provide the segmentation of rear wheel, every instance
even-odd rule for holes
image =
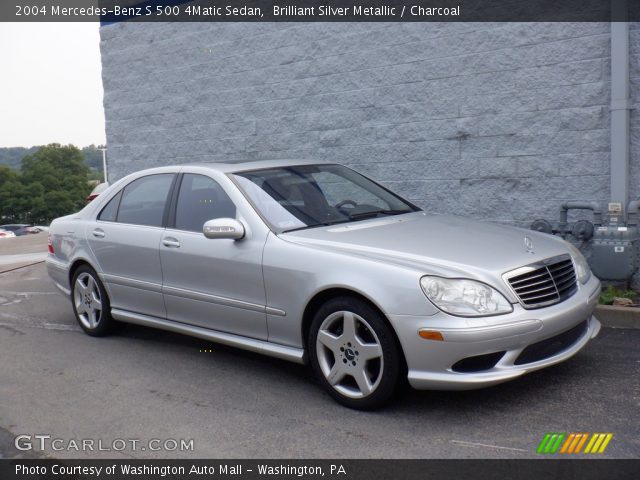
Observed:
[[[88,266],[80,266],[73,277],[71,294],[74,312],[77,320],[81,328],[89,335],[98,337],[107,335],[113,332],[118,324],[111,316],[109,299],[106,291],[96,272]]]
[[[381,407],[392,399],[399,387],[403,376],[404,362],[393,332],[379,312],[364,301],[349,297],[341,297],[330,300],[321,307],[315,315],[310,329],[308,341],[311,363],[318,379],[336,401],[351,408],[367,410]]]

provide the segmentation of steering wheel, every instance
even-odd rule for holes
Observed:
[[[350,199],[346,199],[333,206],[338,209],[339,209],[346,205],[352,205],[353,208],[357,207],[358,203]]]

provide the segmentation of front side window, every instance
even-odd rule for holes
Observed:
[[[140,225],[161,227],[163,223],[163,216],[174,176],[174,174],[158,174],[142,177],[130,183],[124,188],[117,213],[116,222],[125,223]]]
[[[339,165],[303,165],[301,166],[281,167],[237,173],[233,175],[240,186],[261,214],[276,230],[281,232],[324,225],[357,221],[375,217],[402,214],[419,210],[418,208],[365,177],[346,167]]]
[[[214,180],[207,176],[195,174],[185,174],[182,179],[176,206],[175,229],[201,232],[206,221],[218,218],[236,218],[236,207],[220,185]]]

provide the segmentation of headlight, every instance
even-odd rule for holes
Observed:
[[[426,276],[421,278],[420,282],[422,290],[432,303],[442,310],[455,316],[474,317],[505,314],[513,311],[512,306],[502,294],[484,283],[468,279],[450,279],[432,276]]]
[[[569,250],[571,256],[576,270],[576,275],[578,280],[581,284],[585,284],[589,280],[591,273],[587,260],[577,247],[567,241],[567,246]]]

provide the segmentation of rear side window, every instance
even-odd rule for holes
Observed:
[[[209,177],[195,174],[184,174],[182,180],[176,206],[175,229],[201,232],[206,221],[218,218],[235,218],[236,214],[235,205],[217,182]]]
[[[122,195],[122,191],[121,191],[113,197],[107,204],[100,213],[97,220],[115,222],[116,220],[119,203]]]
[[[174,174],[158,174],[140,178],[130,183],[124,188],[117,213],[116,222],[125,223],[140,225],[161,227],[163,223],[163,216],[166,203],[170,192]]]

